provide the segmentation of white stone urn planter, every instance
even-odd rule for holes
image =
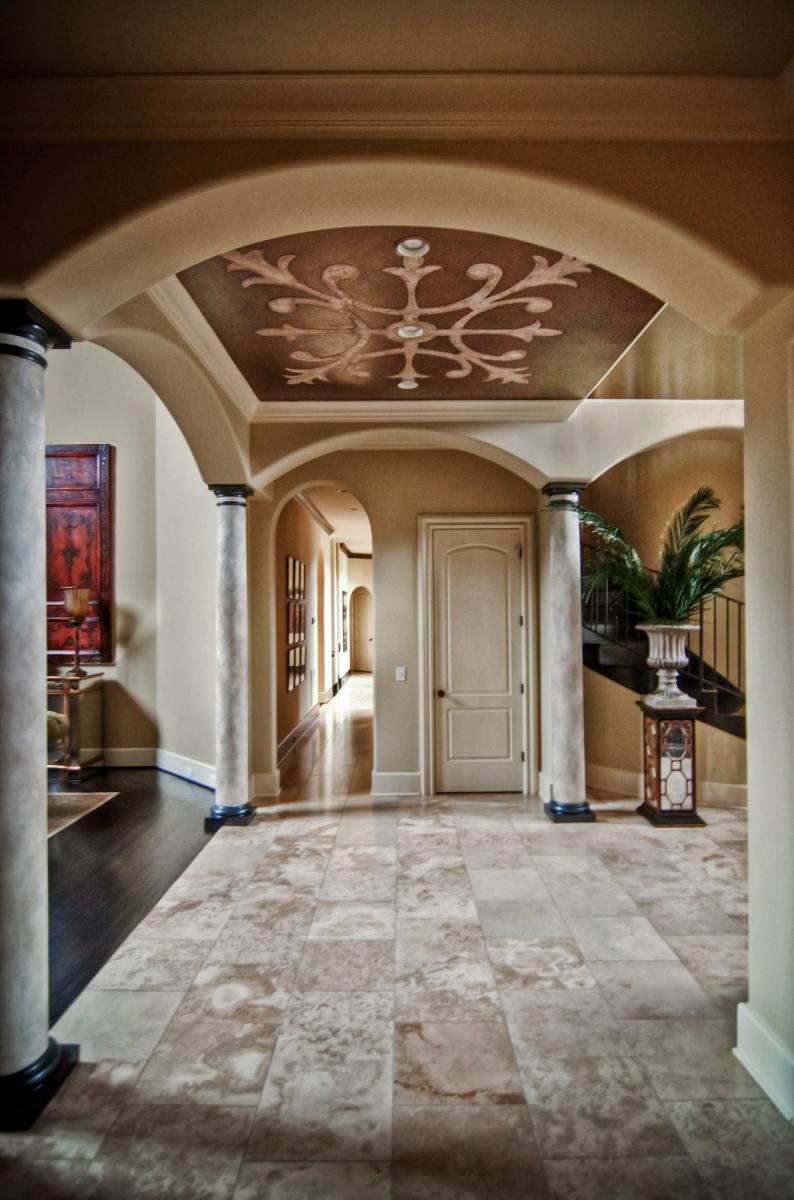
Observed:
[[[698,707],[697,700],[683,692],[678,686],[678,670],[688,664],[686,649],[686,635],[698,629],[698,625],[671,622],[667,623],[638,625],[637,629],[647,634],[650,642],[647,664],[657,670],[657,687],[655,691],[643,696],[643,703],[650,707],[664,709],[681,709]]]

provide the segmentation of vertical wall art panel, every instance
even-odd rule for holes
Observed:
[[[287,642],[287,657],[286,690],[291,691],[306,679],[306,622],[305,563],[290,556],[286,556],[286,587],[287,609],[286,634]]]
[[[62,590],[64,586],[81,586],[90,588],[90,612],[80,631],[81,661],[106,664],[113,659],[112,626],[113,576],[112,513],[112,477],[113,447],[106,444],[78,444],[74,445],[49,445],[46,449],[47,587],[47,641],[50,667],[71,662],[74,650],[74,632],[65,615]]]

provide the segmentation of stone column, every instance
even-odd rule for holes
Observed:
[[[46,623],[44,368],[47,349],[69,347],[69,337],[24,299],[0,300],[0,670],[4,697],[0,731],[0,1129],[28,1129],[77,1061],[78,1047],[60,1047],[49,1035],[46,695]]]
[[[249,792],[249,679],[247,537],[247,497],[253,493],[248,485],[209,485],[217,499],[218,525],[216,648],[217,673],[216,688],[216,799],[204,826],[211,832],[222,824],[248,824],[254,815]]]
[[[548,569],[547,628],[542,630],[542,651],[549,653],[549,668],[552,769],[551,774],[551,794],[544,808],[553,822],[590,822],[596,819],[586,800],[583,695],[583,659],[581,605],[581,577],[579,523],[575,513],[567,509],[546,507],[544,518],[548,524]],[[583,484],[555,483],[546,485],[543,490],[548,499],[577,502]]]

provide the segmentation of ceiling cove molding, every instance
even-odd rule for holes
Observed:
[[[347,401],[327,400],[273,401],[259,402],[252,419],[254,423],[347,423],[364,421],[368,423],[433,422],[564,422],[570,418],[582,401],[577,399],[442,400],[408,401]]]
[[[174,275],[147,289],[147,294],[219,386],[249,421],[253,419],[260,404],[257,397],[196,304],[181,283]]]
[[[305,510],[309,515],[329,537],[334,535],[335,531],[334,527],[332,526],[313,502],[304,492],[299,491],[295,494],[294,498]]]
[[[673,76],[544,75],[513,73],[445,73],[415,72],[176,75],[18,79],[0,79],[0,141],[42,142],[367,137],[426,139],[451,137],[464,138],[731,141],[774,141],[794,139],[794,110],[789,73],[776,78]]]

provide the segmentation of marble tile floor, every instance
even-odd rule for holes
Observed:
[[[284,793],[245,828],[222,828],[62,1018],[55,1036],[82,1043],[82,1062],[30,1133],[0,1136],[0,1193],[11,1200],[172,1198],[179,1200],[736,1200],[781,1200],[794,1194],[794,1132],[732,1056],[736,1003],[745,997],[745,814],[708,808],[706,829],[656,831],[635,814],[631,802],[600,801],[595,825],[552,826],[536,799],[517,796],[444,796],[432,802],[368,796],[371,716],[368,680],[353,678],[286,766]]]

